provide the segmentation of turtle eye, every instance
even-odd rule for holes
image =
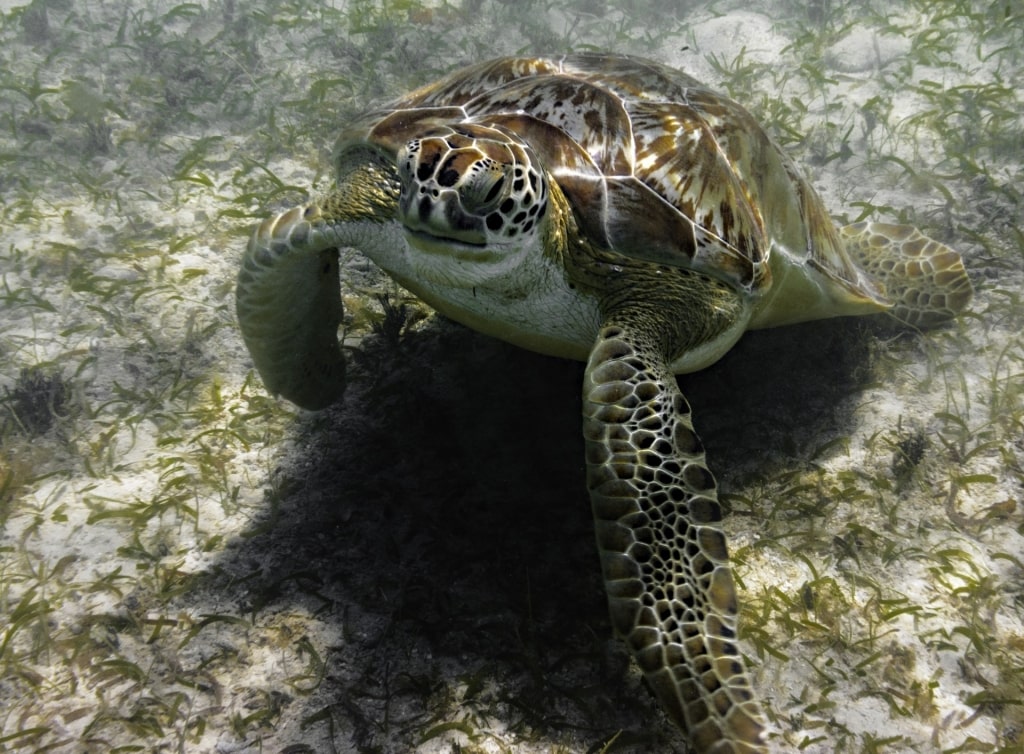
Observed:
[[[494,203],[500,195],[505,183],[505,176],[498,177],[498,179],[484,198],[483,203],[485,205],[489,205]]]
[[[480,215],[485,214],[499,204],[502,199],[507,195],[508,182],[506,178],[507,168],[491,158],[483,158],[474,163],[468,172],[467,178],[460,188],[460,199],[465,210]]]

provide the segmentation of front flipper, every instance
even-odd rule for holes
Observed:
[[[323,223],[318,205],[287,211],[262,223],[252,235],[238,275],[236,294],[236,310],[243,337],[257,369],[270,393],[283,396],[303,408],[315,410],[324,408],[339,398],[345,387],[345,363],[338,342],[338,330],[343,314],[339,288],[339,255],[332,238],[322,231]]]
[[[338,179],[332,190],[318,200],[265,220],[254,232],[243,257],[236,288],[236,310],[243,337],[257,369],[271,394],[282,396],[306,409],[323,409],[342,396],[345,386],[345,362],[337,336],[343,313],[339,287],[339,248],[350,246],[367,253],[388,239],[382,228],[393,219],[400,191],[395,166],[375,152],[353,147],[338,156]]]
[[[662,705],[698,752],[757,753],[767,751],[762,739],[764,722],[736,644],[737,599],[729,565],[714,477],[706,467],[704,449],[692,426],[689,406],[678,387],[656,333],[644,328],[644,317],[611,316],[601,331],[589,359],[584,384],[584,431],[590,491],[613,627],[625,640]]]

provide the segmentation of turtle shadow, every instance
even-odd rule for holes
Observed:
[[[320,636],[325,669],[314,694],[299,702],[298,718],[317,722],[279,733],[278,745],[307,745],[323,739],[339,750],[406,752],[435,730],[471,734],[486,720],[499,720],[513,737],[585,751],[623,729],[619,751],[683,751],[681,741],[644,689],[621,644],[611,637],[586,491],[580,420],[581,364],[534,355],[444,322],[413,333],[368,342],[353,362],[355,379],[341,405],[299,423],[292,451],[275,474],[275,515],[261,533],[227,550],[216,572],[239,573],[259,561],[261,575],[246,582],[246,607],[255,617],[304,608],[310,634]],[[813,435],[843,422],[834,397],[857,382],[858,340],[846,324],[817,324],[751,335],[715,367],[681,378],[716,473],[727,480],[731,469],[756,469],[784,458],[789,450],[780,438]]]
[[[870,368],[873,344],[889,324],[879,318],[849,318],[813,322],[747,334],[720,362],[701,372],[680,377],[680,384],[693,406],[696,428],[703,438],[709,462],[725,488],[739,475],[766,474],[809,458],[820,444],[850,432],[856,395],[874,379]]]

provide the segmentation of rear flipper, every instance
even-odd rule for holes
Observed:
[[[841,228],[840,232],[848,251],[858,266],[883,288],[885,296],[893,302],[892,315],[908,325],[924,328],[935,326],[955,317],[966,308],[974,292],[959,254],[948,247],[923,235],[918,229],[908,226],[874,222],[861,222]]]

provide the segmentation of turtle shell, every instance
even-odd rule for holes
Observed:
[[[701,270],[757,295],[768,290],[773,279],[798,269],[804,275],[814,274],[857,300],[884,304],[883,299],[847,255],[839,234],[817,195],[746,109],[683,73],[651,61],[625,56],[578,54],[561,57],[501,58],[465,68],[363,117],[339,138],[338,150],[362,141],[393,155],[409,140],[431,129],[475,123],[511,132],[531,147],[570,202],[583,235],[599,246],[630,257]]]

